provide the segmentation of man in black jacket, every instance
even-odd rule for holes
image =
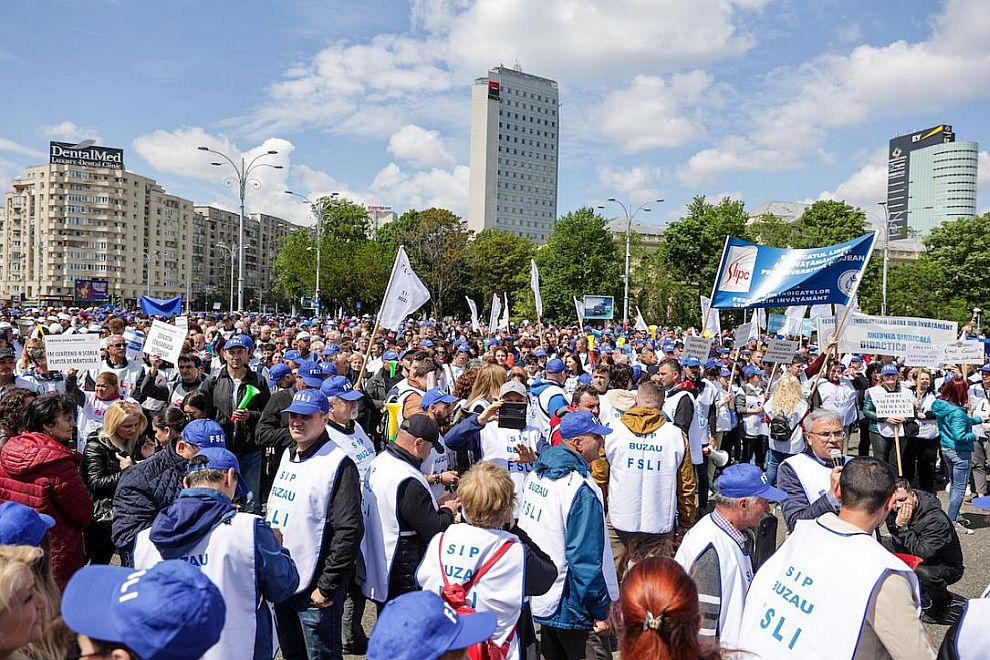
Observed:
[[[270,394],[267,384],[260,379],[257,372],[249,368],[248,361],[253,348],[253,341],[246,334],[234,334],[224,345],[225,366],[207,380],[203,388],[211,398],[216,421],[223,427],[227,440],[227,447],[237,457],[248,493],[245,503],[245,511],[252,513],[260,513],[260,483],[263,452],[255,436],[255,430],[263,411],[269,400]],[[244,398],[248,386],[252,386],[259,391],[242,410],[238,405]]]
[[[923,491],[914,491],[907,479],[898,479],[895,484],[894,509],[887,515],[886,526],[890,535],[889,546],[895,552],[910,554],[921,558],[923,562],[914,569],[921,584],[923,595],[923,620],[928,623],[950,624],[957,620],[960,612],[952,608],[953,599],[947,588],[961,579],[964,570],[963,557],[959,540],[954,527],[935,496]]]

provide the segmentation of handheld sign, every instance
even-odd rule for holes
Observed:
[[[684,337],[684,347],[683,358],[688,358],[692,357],[697,359],[703,363],[708,359],[710,348],[710,340],[700,337],[688,335]]]
[[[767,350],[763,358],[764,362],[789,364],[798,350],[801,342],[797,340],[791,340],[771,339],[768,344]]]
[[[174,324],[177,328],[181,328],[188,332],[188,316],[177,316],[174,320]]]
[[[143,346],[143,354],[156,355],[173,364],[177,364],[186,334],[184,329],[155,320]]]
[[[920,344],[909,344],[904,353],[905,365],[909,367],[921,367],[930,369],[934,369],[940,367],[941,356],[941,352],[934,347]]]
[[[985,360],[983,343],[979,341],[969,340],[961,340],[944,345],[942,352],[942,360],[944,364],[982,365]]]
[[[914,416],[914,406],[912,401],[908,396],[901,392],[885,392],[881,396],[874,400],[877,418],[906,418]]]
[[[62,371],[69,369],[86,370],[98,370],[100,366],[100,334],[74,334],[45,335],[44,340],[46,354],[48,362],[48,369]]]

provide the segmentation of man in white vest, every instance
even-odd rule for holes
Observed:
[[[691,461],[696,473],[696,488],[699,504],[707,506],[708,487],[707,478],[707,471],[704,466],[703,446],[708,443],[708,428],[702,427],[700,418],[695,414],[696,397],[697,392],[692,381],[682,379],[682,365],[677,359],[667,358],[660,363],[658,375],[661,384],[665,390],[665,396],[663,402],[663,411],[667,418],[685,434],[689,443]],[[685,364],[696,365],[698,360],[691,358],[685,360]]]
[[[222,660],[235,657],[255,660],[270,659],[273,646],[272,617],[268,602],[277,603],[289,598],[298,589],[299,575],[294,562],[271,528],[260,516],[235,511],[231,500],[242,487],[236,457],[223,447],[208,447],[200,450],[189,462],[183,488],[175,502],[158,514],[151,528],[138,533],[134,554],[134,568],[140,570],[148,569],[164,560],[181,559],[200,569],[224,594],[227,610],[220,641],[203,656],[208,660]]]
[[[291,598],[275,606],[277,631],[284,659],[340,658],[342,652],[341,619],[347,586],[359,558],[359,547],[363,532],[360,477],[354,461],[328,437],[324,419],[330,408],[326,397],[318,388],[297,391],[285,412],[289,415],[289,429],[293,444],[283,453],[269,496],[266,519],[283,534],[283,543],[296,562],[300,576],[299,587]]]
[[[588,411],[577,411],[566,414],[560,425],[562,443],[545,451],[536,462],[525,486],[518,525],[556,562],[558,576],[548,593],[532,597],[531,604],[534,620],[541,625],[541,646],[543,658],[550,660],[577,658],[611,659],[604,636],[609,630],[608,615],[611,602],[618,599],[618,588],[613,556],[607,538],[602,493],[590,474],[589,463],[597,458],[605,436],[613,432]]]
[[[718,482],[719,491],[715,498],[715,509],[700,520],[685,536],[675,558],[693,578],[698,587],[700,608],[704,619],[698,635],[719,638],[724,647],[730,648],[739,635],[746,595],[753,578],[752,562],[747,547],[750,542],[749,531],[759,526],[762,516],[769,511],[769,502],[779,502],[787,498],[787,494],[771,486],[766,476],[757,466],[748,463],[732,465],[723,471]]]
[[[451,469],[452,452],[447,451],[445,440],[442,432],[439,441],[441,450],[434,448],[427,459],[422,463],[422,470],[429,484],[434,497],[438,501],[451,491],[458,484],[459,475],[456,470]],[[450,425],[452,405],[458,401],[457,397],[450,395],[441,387],[435,387],[426,392],[421,400],[421,411],[434,420],[442,431]]]
[[[362,505],[365,521],[365,534],[361,545],[367,573],[362,585],[363,595],[381,604],[418,588],[415,578],[415,572],[422,559],[429,541],[452,524],[460,504],[454,496],[438,505],[422,471],[422,464],[434,449],[441,451],[439,427],[433,419],[423,413],[406,418],[400,426],[395,441],[376,457],[371,465],[363,492]]]
[[[533,417],[537,427],[544,436],[549,436],[551,416],[559,409],[568,405],[567,396],[563,388],[567,375],[566,369],[562,360],[555,358],[548,361],[545,368],[543,379],[535,381],[530,392],[537,405],[536,413]]]
[[[609,519],[619,539],[623,557],[628,559],[631,554],[639,558],[652,555],[665,556],[672,554],[674,532],[680,527],[682,533],[693,525],[695,520],[695,473],[685,437],[680,428],[665,420],[661,410],[664,400],[663,390],[656,382],[646,381],[639,386],[636,395],[636,404],[610,425],[614,432],[605,439],[605,453],[609,468],[608,503]]]
[[[921,602],[915,572],[876,541],[874,534],[893,506],[895,475],[891,465],[872,457],[858,457],[845,464],[834,495],[843,503],[838,515],[828,512],[813,520],[800,520],[794,532],[759,570],[748,591],[739,638],[733,647],[759,658],[827,658],[837,660],[876,658],[935,658],[934,654],[918,616]]]
[[[845,455],[847,432],[843,424],[843,414],[828,408],[818,408],[808,415],[803,422],[807,446],[803,452],[790,457],[779,466],[777,476],[777,487],[789,495],[782,505],[782,511],[789,531],[793,531],[798,520],[805,519],[814,519],[827,512],[838,512],[840,504],[834,493],[843,465],[849,458]],[[833,463],[832,452],[838,452],[836,460],[838,467]]]

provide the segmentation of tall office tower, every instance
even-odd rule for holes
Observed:
[[[956,142],[951,125],[940,125],[920,132],[896,137],[889,142],[887,210],[889,217],[889,239],[896,240],[906,238],[910,235],[924,236],[943,221],[976,215],[976,186],[978,170],[978,145],[974,142],[964,141]]]
[[[499,229],[543,243],[552,230],[556,217],[559,129],[558,87],[555,81],[522,72],[518,66],[513,69],[499,66],[490,70],[486,77],[476,79],[472,89],[469,206],[468,228],[477,232],[487,228]]]

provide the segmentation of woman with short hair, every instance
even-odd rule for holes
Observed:
[[[0,658],[11,660],[26,660],[34,656],[25,653],[29,644],[41,642],[44,637],[44,625],[45,599],[39,590],[34,573],[34,566],[43,560],[44,553],[40,548],[24,545],[0,545]]]

